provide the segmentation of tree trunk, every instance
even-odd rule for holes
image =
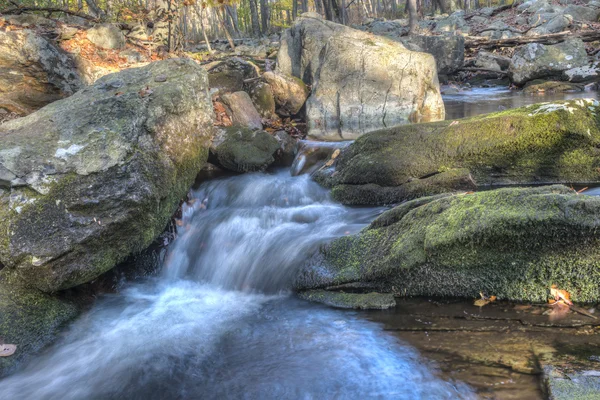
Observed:
[[[250,6],[251,19],[252,31],[254,36],[260,36],[261,32],[259,18],[257,5],[256,0],[249,0]]]
[[[223,29],[231,49],[235,52],[235,45],[227,26],[227,14],[224,8],[225,7],[220,7],[220,13],[218,12],[216,14],[220,16],[222,28]]]
[[[413,34],[416,32],[417,26],[418,17],[416,0],[407,0],[407,5],[409,16],[409,34]]]
[[[205,11],[204,7],[200,6],[201,7],[201,11],[199,13],[198,9],[198,5],[196,5],[195,11],[199,18],[202,33],[205,43],[206,43],[209,54],[213,53],[206,31],[204,23],[204,11]]]
[[[268,28],[269,12],[269,8],[267,2],[267,0],[260,0],[260,6],[261,18],[262,30],[263,34],[268,34],[269,29]]]

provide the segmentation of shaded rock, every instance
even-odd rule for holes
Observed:
[[[36,290],[26,289],[18,285],[13,285],[0,280],[0,332],[5,343],[17,344],[17,351],[11,357],[0,357],[0,378],[13,371],[17,364],[25,359],[31,354],[40,350],[52,342],[63,326],[78,315],[79,311],[75,305],[58,297],[42,293]]]
[[[563,13],[566,15],[570,15],[575,21],[592,22],[597,22],[600,15],[600,10],[596,8],[593,8],[574,4],[570,4],[564,9]]]
[[[276,155],[276,164],[283,166],[291,166],[298,152],[298,140],[294,138],[284,131],[278,131],[273,135],[279,144],[279,149]]]
[[[410,35],[407,40],[419,46],[421,50],[434,56],[437,67],[438,74],[442,74],[446,75],[454,73],[462,67],[464,62],[465,41],[463,36],[459,35],[440,35],[436,36],[420,35]]]
[[[143,62],[145,59],[143,55],[139,52],[135,50],[126,50],[119,53],[120,57],[124,57],[129,63],[136,63]]]
[[[267,54],[268,50],[267,46],[263,45],[256,45],[252,46],[243,44],[244,45],[238,45],[235,50],[235,54],[240,55],[256,58],[262,59],[267,58]]]
[[[560,78],[563,72],[574,68],[588,66],[588,61],[587,54],[584,43],[579,39],[570,39],[554,45],[544,45],[537,43],[531,43],[523,46],[516,49],[511,60],[511,65],[509,69],[509,73],[512,81],[518,85],[522,85],[530,80],[541,78],[556,77]]]
[[[312,94],[306,102],[308,133],[313,138],[336,141],[352,139],[372,130],[410,121],[443,119],[444,113],[434,58],[428,54],[408,51],[399,43],[317,18],[303,16],[285,33],[278,59],[278,71],[283,72],[290,71],[294,76],[303,78],[305,83],[313,83]]]
[[[10,31],[4,30],[0,31],[0,107],[19,114],[27,114],[40,108],[47,104],[72,94],[81,88],[83,84],[74,62],[67,54],[55,45],[32,30],[24,29]]]
[[[236,172],[243,172],[262,171],[269,167],[275,160],[276,152],[281,148],[278,140],[265,131],[259,130],[251,130],[247,128],[233,127],[221,129],[211,147],[211,151],[216,159],[219,165],[228,170]]]
[[[106,23],[102,24],[99,24],[87,30],[87,38],[98,47],[104,49],[121,49],[125,47],[126,43],[125,37],[119,28],[110,23]]]
[[[469,34],[471,30],[470,26],[466,22],[464,18],[464,12],[456,12],[445,18],[441,19],[437,21],[433,32],[438,33],[448,33],[465,34]]]
[[[258,82],[250,89],[249,94],[254,105],[257,111],[261,117],[268,119],[272,119],[277,118],[276,109],[276,105],[275,100],[271,86],[264,82]]]
[[[297,114],[305,103],[310,91],[301,79],[278,72],[267,71],[263,74],[263,78],[271,88],[277,106],[277,110],[280,115],[289,116]]]
[[[5,267],[0,273],[45,292],[52,292],[88,282],[114,266],[130,254],[144,249],[161,233],[204,164],[208,151],[208,142],[212,134],[212,106],[208,93],[208,83],[205,71],[191,60],[171,59],[107,76],[70,97],[53,103],[26,117],[7,122],[0,126],[0,209],[1,222],[0,243],[0,261]],[[168,75],[168,83],[158,83],[153,80],[158,75]]]
[[[247,127],[251,129],[262,129],[262,121],[260,115],[254,106],[250,96],[245,92],[240,91],[233,93],[225,94],[221,96],[221,100],[228,110],[228,113],[234,125],[242,127]]]
[[[527,32],[527,36],[536,36],[549,34],[554,33],[562,32],[568,29],[574,20],[570,15],[560,14],[552,18],[548,22],[543,23],[532,29]]]
[[[311,301],[325,304],[336,308],[353,309],[387,309],[396,306],[393,294],[385,293],[347,293],[335,291],[319,290],[311,290],[309,291],[301,292],[297,294],[300,298]]]
[[[501,189],[468,194],[420,199],[405,203],[384,213],[367,228],[357,235],[341,238],[324,247],[301,271],[297,279],[298,289],[313,289],[353,283],[379,287],[379,291],[399,293],[406,296],[449,296],[475,298],[481,292],[494,294],[500,299],[520,300],[542,302],[547,300],[549,287],[554,284],[570,292],[574,301],[593,302],[600,300],[600,279],[595,272],[600,266],[600,235],[599,226],[600,198],[580,195],[565,186]]]
[[[509,68],[511,60],[507,57],[484,51],[479,51],[476,57],[474,64],[475,67],[495,71],[505,71]]]
[[[444,191],[469,189],[469,174],[477,187],[512,184],[580,182],[600,182],[600,154],[595,146],[600,140],[600,124],[597,116],[600,111],[600,102],[590,99],[579,99],[570,101],[537,104],[515,109],[453,121],[409,125],[373,132],[358,139],[341,153],[334,168],[323,170],[315,177],[325,186],[333,188],[332,195],[335,199],[347,204],[390,204],[425,195]]]
[[[228,93],[240,91],[245,89],[244,81],[250,79],[255,78],[259,76],[259,70],[257,66],[250,62],[244,60],[238,57],[231,57],[224,61],[217,61],[204,66],[209,73],[209,78],[211,93]]]

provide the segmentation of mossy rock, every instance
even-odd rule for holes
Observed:
[[[523,91],[525,93],[532,94],[550,92],[560,93],[569,92],[581,92],[585,90],[583,85],[568,82],[546,81],[538,80],[534,80],[527,83]]]
[[[373,132],[359,138],[338,157],[335,169],[322,170],[315,178],[324,185],[333,189],[333,198],[346,204],[389,204],[443,191],[488,187],[496,185],[570,183],[600,183],[600,102],[590,99],[579,99],[568,101],[537,104],[515,109],[453,121],[408,125]]]
[[[298,297],[303,299],[328,305],[336,308],[355,309],[387,309],[396,306],[393,294],[372,292],[370,293],[346,293],[337,291],[317,290],[311,290],[298,293]]]
[[[11,285],[0,280],[0,335],[5,343],[17,345],[17,351],[10,357],[0,357],[0,377],[13,371],[20,361],[24,360],[32,353],[38,351],[52,342],[62,326],[77,316],[79,312],[78,306],[56,296],[46,294],[34,289],[26,289],[17,285]]]
[[[149,64],[144,68],[126,70],[101,78],[93,85],[66,99],[55,102],[28,116],[0,125],[0,261],[5,267],[1,273],[19,280],[24,285],[49,293],[69,288],[92,280],[129,256],[145,248],[162,232],[206,162],[212,129],[212,110],[206,72],[191,60],[172,59]]]
[[[467,194],[434,196],[406,202],[384,213],[367,228],[357,235],[340,238],[321,248],[318,254],[303,268],[298,277],[297,288],[302,290],[352,284],[367,286],[381,291],[400,295],[451,296],[474,298],[481,292],[503,299],[533,301],[546,301],[552,284],[570,292],[575,302],[598,302],[600,298],[600,198],[578,194],[565,186],[555,185],[535,188],[508,188]]]
[[[216,157],[217,164],[224,168],[236,172],[243,172],[262,171],[274,163],[276,154],[280,147],[278,140],[267,132],[260,130],[252,130],[248,128],[238,127],[230,127],[222,130],[220,135],[217,135],[218,139],[218,143],[213,143],[211,150]]]

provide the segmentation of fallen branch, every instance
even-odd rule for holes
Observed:
[[[491,49],[503,47],[514,47],[529,43],[554,44],[562,42],[569,38],[579,38],[586,42],[591,42],[596,40],[600,40],[600,30],[590,30],[573,33],[569,31],[565,31],[551,34],[536,36],[517,37],[504,39],[491,39],[483,37],[467,37],[465,43],[465,48],[476,48]]]
[[[12,9],[0,10],[0,14],[5,15],[18,15],[23,13],[32,12],[47,12],[51,14],[54,13],[63,13],[75,16],[89,20],[95,22],[99,22],[101,21],[97,18],[87,14],[62,8],[46,7],[17,7]]]

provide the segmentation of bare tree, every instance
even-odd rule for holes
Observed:
[[[416,30],[417,26],[418,17],[417,6],[417,1],[415,0],[407,0],[407,7],[409,15],[409,34],[414,34]]]

